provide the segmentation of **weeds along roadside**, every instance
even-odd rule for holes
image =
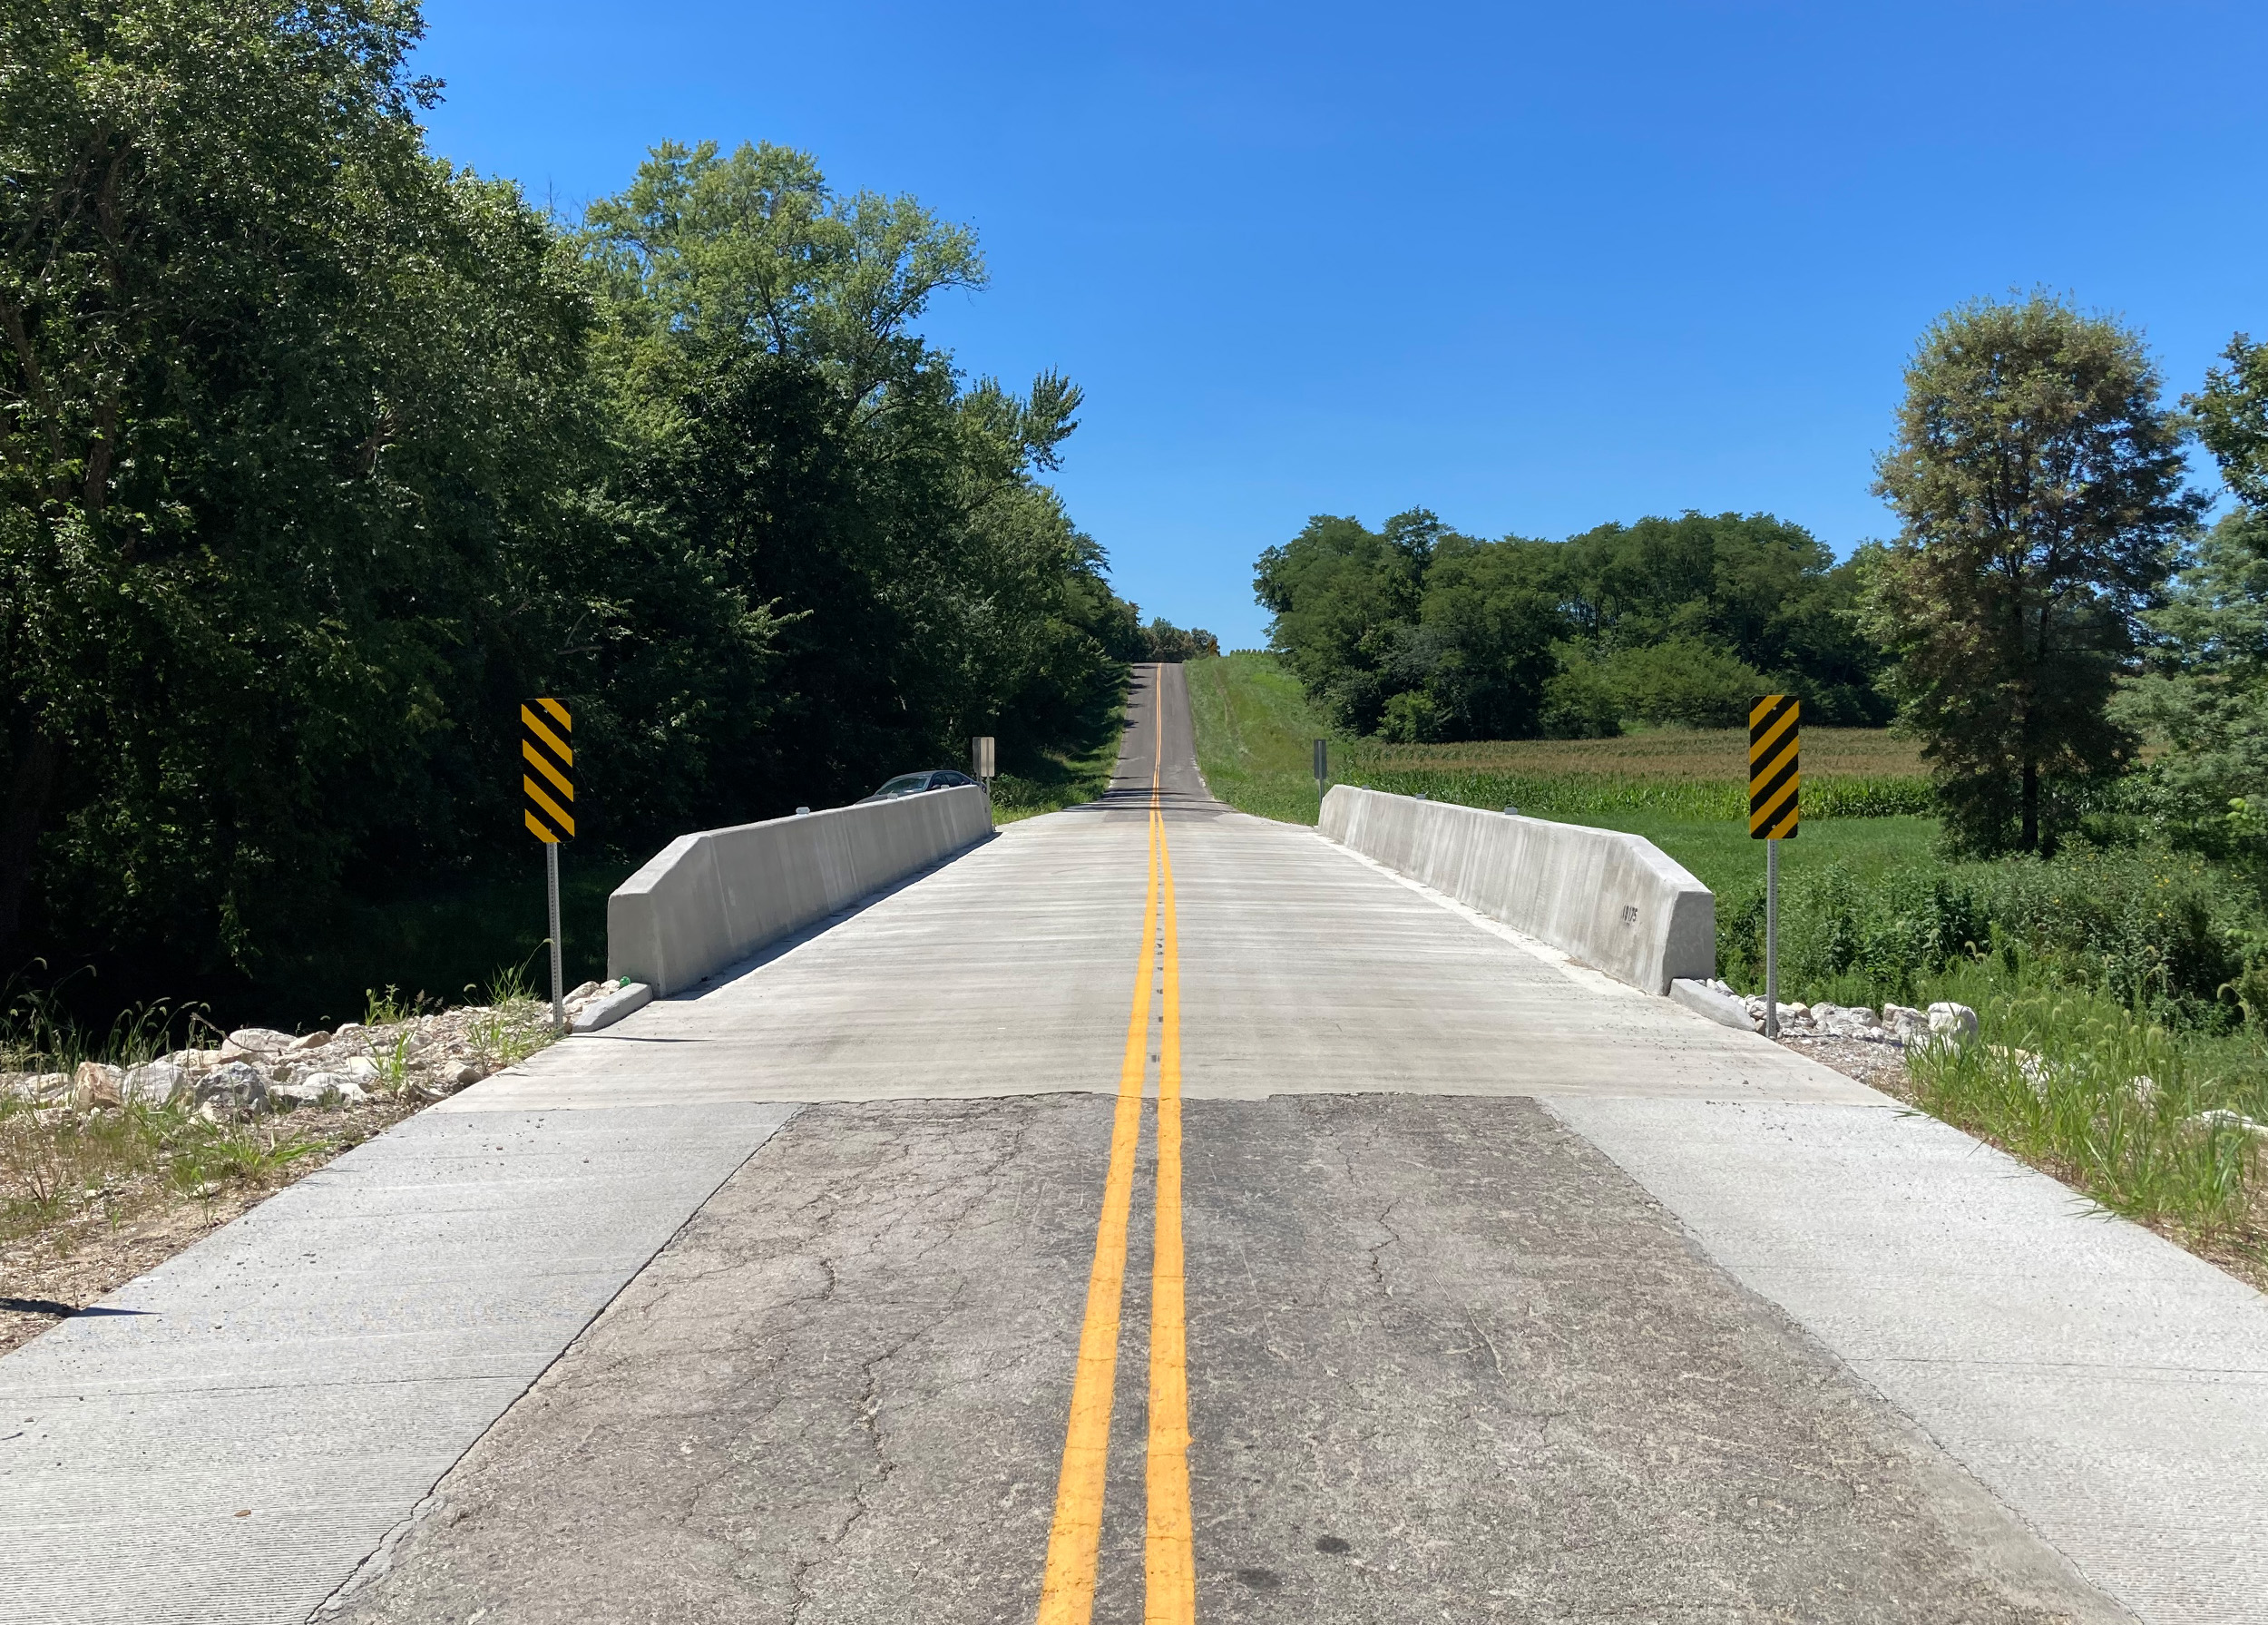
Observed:
[[[1922,1051],[1909,1056],[1903,1094],[1913,1105],[2057,1177],[2106,1209],[2143,1223],[2268,1290],[2268,1140],[2255,1125],[2268,1123],[2268,1099],[2256,1031],[2209,1034],[2171,1028],[2099,990],[2015,971],[1989,959],[1955,966],[1925,985],[1925,995],[1966,1003],[1980,1013],[1975,1041],[1957,1050]]]

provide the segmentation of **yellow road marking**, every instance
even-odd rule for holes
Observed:
[[[1153,808],[1149,832],[1149,866],[1140,958],[1127,1030],[1107,1177],[1098,1229],[1038,1618],[1039,1625],[1088,1625],[1092,1610],[1119,1336],[1134,1162],[1139,1129],[1159,898],[1158,858],[1161,827]]]
[[[1149,825],[1149,870],[1140,962],[1129,1014],[1103,1198],[1038,1617],[1040,1625],[1089,1625],[1093,1606],[1135,1159],[1139,1130],[1147,1038],[1153,990],[1162,994],[1156,1220],[1152,1288],[1147,1485],[1145,1619],[1149,1625],[1194,1625],[1193,1523],[1188,1493],[1185,1295],[1181,1208],[1181,1074],[1178,935],[1170,859],[1162,815],[1162,706],[1158,706]],[[1163,928],[1162,973],[1157,968],[1160,921]]]
[[[1172,868],[1160,811],[1154,811],[1162,886],[1164,946],[1154,1258],[1152,1291],[1147,1481],[1145,1625],[1192,1625],[1195,1618],[1192,1518],[1187,1458],[1188,1449],[1184,1265],[1182,1231],[1181,1085],[1178,935]]]

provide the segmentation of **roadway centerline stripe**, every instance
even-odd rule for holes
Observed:
[[[1187,1458],[1188,1444],[1184,1260],[1182,1230],[1181,1075],[1177,915],[1169,846],[1154,788],[1153,809],[1162,883],[1163,964],[1154,1258],[1151,1306],[1149,1427],[1148,1433],[1145,1625],[1193,1625],[1195,1618],[1192,1518]]]
[[[1157,811],[1158,771],[1154,764],[1149,839],[1149,874],[1140,956],[1126,1035],[1108,1170],[1080,1339],[1056,1504],[1038,1614],[1039,1625],[1089,1625],[1093,1605],[1136,1150],[1139,1131],[1149,1017],[1155,981],[1162,822]]]

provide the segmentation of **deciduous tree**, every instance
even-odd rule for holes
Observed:
[[[1872,562],[1870,622],[1899,658],[1894,680],[1905,720],[1921,734],[1951,833],[1970,849],[2039,851],[2054,844],[2065,790],[2116,771],[2131,759],[2136,738],[2108,715],[2107,701],[2136,646],[2136,616],[2155,602],[2205,502],[2185,488],[2181,420],[2160,404],[2160,377],[2137,335],[2110,318],[2085,314],[2059,299],[2039,296],[2007,302],[1980,301],[1947,314],[1925,333],[1909,364],[1893,445],[1879,460],[1877,490],[1900,515],[1901,534]]]

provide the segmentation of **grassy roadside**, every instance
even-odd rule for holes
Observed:
[[[2258,925],[2258,902],[2194,858],[2156,851],[2083,853],[2056,863],[1955,864],[1941,857],[1912,746],[1877,731],[1812,729],[1804,737],[1806,817],[1800,837],[1781,847],[1783,997],[1848,1004],[1962,1003],[1980,1013],[1979,1040],[1957,1054],[1915,1055],[1890,1086],[1901,1098],[2060,1179],[2107,1210],[2127,1216],[2268,1290],[2268,1075],[2260,1023],[2243,1019],[2221,977],[2241,969],[2234,946]],[[1315,822],[1312,739],[1330,739],[1335,781],[1637,833],[1654,842],[1717,894],[1720,974],[1746,990],[1757,985],[1764,856],[1741,818],[1745,736],[1736,731],[1656,731],[1617,739],[1393,747],[1335,735],[1271,655],[1242,653],[1188,666],[1199,765],[1216,795],[1244,811],[1292,823]]]
[[[1117,760],[1124,712],[1123,702],[1110,712],[1108,725],[1095,741],[1081,752],[1047,755],[1020,773],[1000,775],[992,784],[993,823],[998,827],[1095,800],[1107,790]]]
[[[1312,773],[1312,740],[1330,738],[1334,767],[1346,746],[1313,711],[1295,678],[1271,656],[1246,652],[1188,662],[1185,667],[1199,769],[1214,796],[1244,812],[1287,822],[1315,824],[1321,802]]]
[[[1082,716],[1079,731],[1083,743],[1073,749],[1040,752],[1007,765],[992,784],[993,823],[998,827],[1095,800],[1106,791],[1118,759],[1127,702],[1127,688],[1122,684],[1090,706]]]

